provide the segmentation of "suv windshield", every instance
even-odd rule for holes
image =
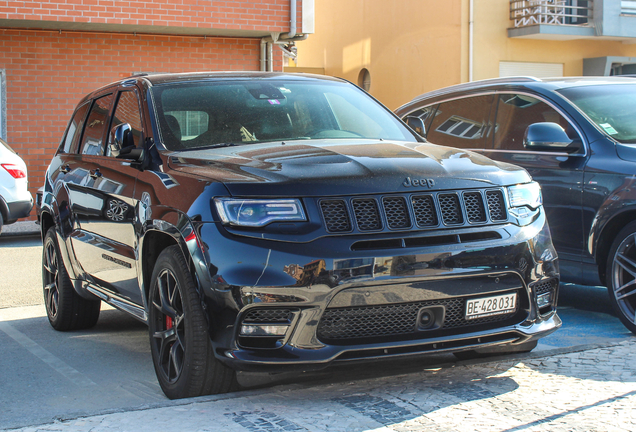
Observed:
[[[152,88],[158,123],[164,144],[170,150],[197,148],[216,145],[239,145],[271,141],[286,141],[308,139],[335,139],[360,138],[417,141],[413,134],[387,110],[362,91],[349,84],[323,81],[317,82],[298,80],[229,80],[159,85]]]
[[[567,98],[590,118],[593,122],[614,139],[623,143],[636,143],[636,122],[634,122],[634,114],[636,110],[636,84],[617,84],[613,85],[600,85],[576,87],[559,90],[559,93]]]

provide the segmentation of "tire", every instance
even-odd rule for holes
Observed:
[[[454,356],[460,360],[466,360],[491,357],[496,356],[512,354],[524,353],[532,351],[537,345],[537,340],[533,341],[527,342],[521,344],[513,345],[504,345],[496,346],[473,350],[454,352]]]
[[[97,322],[99,317],[101,301],[84,299],[76,293],[64,265],[57,240],[55,229],[51,227],[46,233],[43,244],[42,269],[43,291],[46,310],[49,321],[52,327],[59,331],[66,331],[92,328]]]
[[[208,331],[208,324],[194,283],[184,258],[178,246],[170,246],[159,255],[153,272],[149,298],[149,336],[154,367],[160,385],[167,398],[174,399],[222,393],[237,389],[236,372],[221,363],[215,358]]]
[[[4,223],[2,214],[0,211],[0,234],[2,231],[3,225]]]
[[[619,233],[616,237],[611,247],[607,262],[606,283],[608,290],[611,303],[617,315],[621,321],[632,333],[636,334],[636,220],[626,225]]]

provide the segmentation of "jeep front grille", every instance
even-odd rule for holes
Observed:
[[[357,232],[367,232],[383,230],[402,230],[414,228],[425,229],[439,227],[456,227],[505,222],[508,218],[503,194],[500,189],[488,190],[455,191],[440,193],[398,194],[379,196],[333,198],[320,200],[320,207],[327,231],[332,233]]]

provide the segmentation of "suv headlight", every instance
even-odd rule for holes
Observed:
[[[275,221],[306,221],[305,213],[299,199],[285,199],[275,200],[216,198],[214,200],[217,211],[223,223],[237,226],[254,227],[261,227]]]
[[[525,206],[534,210],[535,209],[542,205],[542,197],[540,185],[535,182],[534,182],[508,187],[509,199],[511,207],[521,207]]]
[[[510,213],[515,217],[521,225],[526,225],[532,222],[538,213],[538,209],[542,204],[542,197],[540,185],[534,181],[530,183],[522,184],[508,187],[508,192],[510,207]]]

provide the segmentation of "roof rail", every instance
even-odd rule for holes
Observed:
[[[414,98],[409,104],[417,101],[421,99],[434,97],[457,91],[468,90],[481,87],[485,85],[494,84],[516,83],[523,82],[541,82],[542,80],[536,77],[528,76],[514,76],[512,77],[504,77],[487,79],[458,84],[425,93]]]

